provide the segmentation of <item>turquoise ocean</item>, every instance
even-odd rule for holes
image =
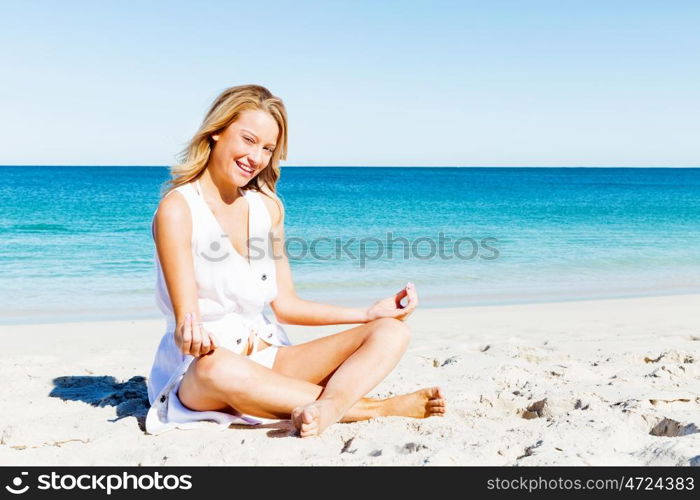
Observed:
[[[700,292],[700,168],[475,168],[369,167],[283,167],[277,190],[285,204],[287,248],[298,295],[306,299],[364,307],[399,290],[407,281],[415,282],[423,307],[459,306],[692,293]],[[166,167],[113,167],[3,166],[0,193],[0,323],[161,317],[154,300],[155,274],[150,222],[169,172]]]

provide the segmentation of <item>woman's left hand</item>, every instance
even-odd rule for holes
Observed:
[[[386,317],[395,318],[403,321],[411,314],[418,304],[418,297],[414,284],[409,282],[405,287],[393,296],[378,301],[366,310],[367,322],[377,319]],[[407,296],[408,301],[405,306],[401,304],[401,300]]]

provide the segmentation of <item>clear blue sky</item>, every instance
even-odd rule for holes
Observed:
[[[0,5],[0,136],[0,164],[127,165],[169,165],[195,130],[212,99],[226,86],[260,82],[285,100],[290,117],[290,165],[443,165],[700,166],[700,2],[635,0],[420,2],[285,2],[3,1]]]

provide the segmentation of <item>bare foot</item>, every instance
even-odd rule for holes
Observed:
[[[415,392],[390,398],[383,402],[385,407],[382,410],[382,414],[386,416],[402,416],[416,418],[426,418],[432,416],[443,416],[446,411],[446,403],[443,393],[438,386],[419,390]]]
[[[325,400],[321,399],[307,405],[298,407],[293,410],[291,416],[292,423],[299,432],[301,438],[319,435],[324,431],[327,426],[338,421],[340,417],[338,411],[330,400]]]

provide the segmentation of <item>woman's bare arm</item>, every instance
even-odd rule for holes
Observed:
[[[172,303],[176,322],[175,341],[185,354],[191,354],[195,356],[209,352],[216,344],[216,340],[211,337],[209,333],[199,327],[198,323],[200,315],[191,246],[192,228],[190,210],[184,197],[177,191],[162,198],[154,219],[154,231],[155,243],[169,295]],[[187,313],[193,314],[190,322]]]
[[[271,201],[265,200],[268,207],[274,214],[272,231],[274,256],[276,264],[277,286],[278,292],[276,297],[270,305],[280,323],[310,326],[361,323],[368,322],[367,311],[362,308],[352,308],[310,301],[298,297],[295,291],[290,266],[284,248],[284,210],[281,200],[278,205]],[[272,196],[279,200],[274,194]]]

